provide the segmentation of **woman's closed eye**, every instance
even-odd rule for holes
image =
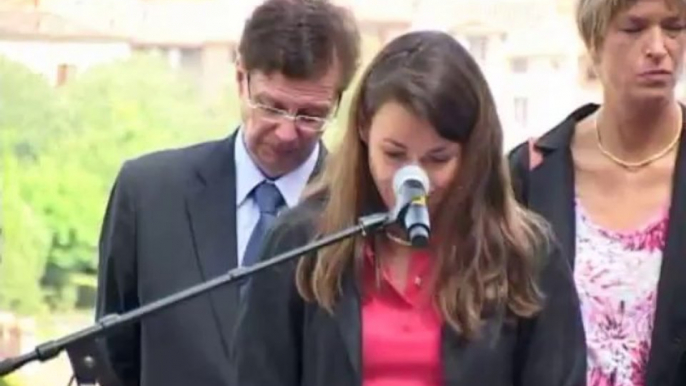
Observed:
[[[407,157],[406,156],[405,152],[399,151],[384,151],[385,156],[393,160],[401,161],[405,159]]]
[[[429,155],[422,157],[421,161],[422,163],[437,164],[443,164],[449,162],[453,157],[452,155],[444,154],[436,154],[434,155]],[[407,153],[400,151],[384,151],[385,156],[392,160],[399,161],[405,161],[407,158]]]
[[[432,164],[443,164],[449,162],[453,157],[449,155],[441,154],[439,155],[431,155],[427,157],[426,157],[425,161]]]

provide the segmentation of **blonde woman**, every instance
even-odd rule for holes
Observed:
[[[675,86],[681,74],[686,40],[684,30],[686,1],[678,0],[580,0],[577,9],[577,24],[603,87],[602,105],[590,104],[580,107],[549,132],[538,139],[532,147],[524,143],[510,154],[515,186],[520,200],[550,221],[563,252],[572,266],[580,298],[588,349],[588,385],[593,386],[615,385],[621,386],[686,384],[683,357],[686,346],[686,184],[686,142],[683,137],[684,110],[675,97]]]

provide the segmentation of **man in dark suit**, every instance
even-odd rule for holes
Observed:
[[[158,152],[125,162],[114,184],[105,215],[101,238],[97,316],[122,313],[220,275],[235,267],[254,263],[264,233],[280,209],[295,205],[305,185],[318,168],[326,151],[320,137],[355,72],[359,57],[359,34],[352,16],[345,10],[326,1],[296,0],[268,0],[256,9],[245,25],[240,44],[236,75],[242,104],[243,122],[235,133],[226,139],[185,148]],[[240,286],[228,286],[164,311],[107,338],[103,343],[112,367],[124,386],[231,386],[234,373],[228,358],[240,292]]]

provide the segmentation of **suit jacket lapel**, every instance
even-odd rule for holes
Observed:
[[[237,266],[235,176],[234,147],[235,135],[218,143],[215,150],[205,159],[200,160],[198,166],[198,179],[195,187],[187,197],[187,206],[197,259],[204,282],[223,274]],[[235,284],[211,291],[208,295],[225,351],[228,356],[235,309],[238,302],[238,294]]]
[[[361,384],[362,380],[361,375],[361,341],[362,337],[361,324],[361,312],[359,294],[354,277],[351,273],[344,275],[342,286],[342,295],[336,304],[334,311],[334,317],[338,325],[349,358],[357,379],[357,384]]]
[[[531,173],[529,191],[537,193],[530,195],[530,208],[550,221],[555,236],[555,240],[559,245],[561,251],[573,267],[573,261],[575,246],[574,188],[574,177],[570,151],[568,147],[559,149],[547,156],[542,164]]]
[[[686,138],[683,134],[680,141],[673,174],[672,193],[666,241],[663,251],[663,258],[657,292],[658,294],[650,354],[646,372],[647,385],[655,385],[662,382],[663,376],[669,375],[674,376],[676,370],[677,360],[686,350],[686,308],[684,304],[686,297],[686,281],[683,277],[686,273],[686,241],[684,227],[686,216]]]
[[[576,111],[557,127],[537,141],[535,146],[537,150],[543,154],[544,160],[529,174],[528,199],[530,208],[547,219],[550,223],[561,252],[573,267],[575,250],[575,211],[574,207],[575,199],[573,160],[570,145],[576,122],[595,110],[598,106],[588,105]]]

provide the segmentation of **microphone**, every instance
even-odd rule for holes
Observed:
[[[409,239],[413,247],[421,248],[428,246],[430,231],[430,222],[428,209],[426,203],[426,198],[428,194],[430,185],[428,176],[418,165],[407,165],[398,170],[395,174],[393,180],[393,188],[396,199],[396,204],[393,213],[393,218],[401,224],[406,231]]]

